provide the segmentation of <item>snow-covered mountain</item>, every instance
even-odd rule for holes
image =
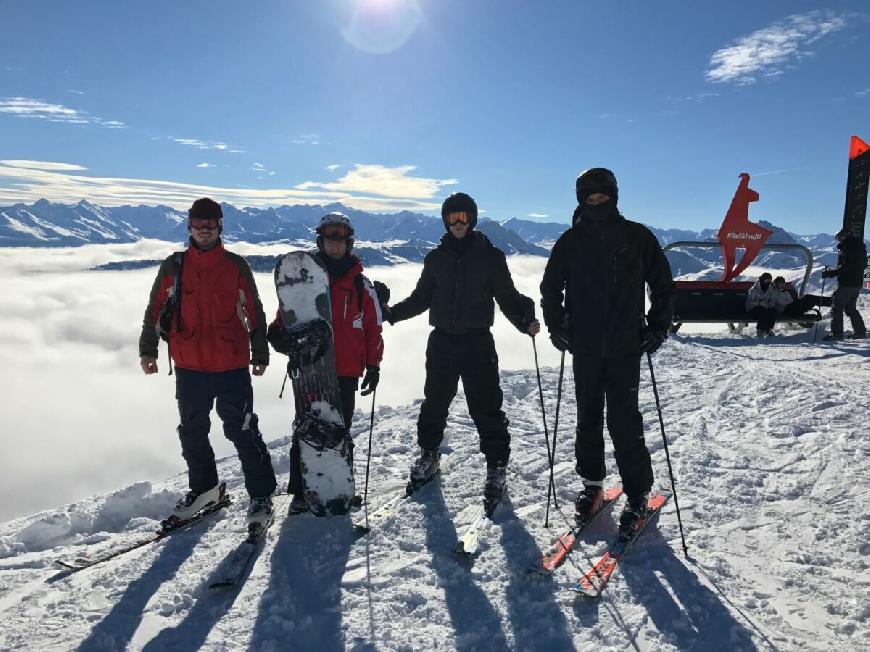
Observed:
[[[138,478],[119,490],[0,525],[0,650],[424,650],[447,649],[478,650],[863,650],[869,635],[866,525],[870,516],[870,487],[854,478],[868,478],[867,394],[859,389],[870,385],[869,342],[832,347],[811,343],[805,330],[794,330],[763,346],[735,334],[673,336],[654,358],[689,557],[683,557],[674,501],[630,552],[601,599],[590,601],[568,591],[614,535],[619,508],[592,528],[551,578],[529,573],[542,550],[569,525],[578,479],[574,472],[573,427],[577,415],[572,391],[564,392],[554,475],[560,508],[550,511],[550,529],[543,525],[548,468],[534,371],[501,372],[513,438],[508,502],[499,508],[473,561],[455,556],[457,534],[480,499],[485,467],[462,395],[453,403],[444,446],[443,477],[397,507],[393,516],[359,539],[345,518],[286,517],[286,499],[279,499],[277,520],[242,587],[221,593],[207,587],[241,541],[246,501],[237,458],[220,459],[219,470],[236,500],[227,510],[201,525],[77,574],[63,577],[52,560],[95,553],[149,534],[187,486],[184,475],[161,481]],[[371,504],[403,486],[415,449],[416,405],[377,408],[371,454]],[[670,489],[649,374],[641,374],[640,399],[659,489]],[[351,431],[357,442],[357,478],[361,482],[366,462],[369,417],[360,410]],[[281,482],[288,471],[287,437],[271,440],[270,449]],[[555,413],[557,371],[543,370],[546,414]],[[608,469],[616,472],[608,441]]]

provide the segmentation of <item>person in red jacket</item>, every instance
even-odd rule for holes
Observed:
[[[354,229],[349,219],[341,213],[334,212],[323,216],[316,230],[318,251],[316,255],[326,268],[329,275],[333,336],[342,413],[348,433],[354,412],[356,390],[361,388],[363,397],[374,391],[379,382],[380,364],[383,355],[382,318],[379,296],[389,298],[387,287],[379,282],[374,285],[362,274],[363,269],[360,260],[351,254],[354,238]],[[291,445],[288,493],[295,495],[288,510],[292,514],[308,510],[304,497],[298,442],[294,435]],[[279,313],[268,329],[268,340],[279,353],[290,354],[291,350]],[[361,386],[358,381],[363,377]]]
[[[264,313],[251,270],[243,258],[224,249],[220,237],[222,230],[222,210],[219,204],[208,198],[195,200],[188,213],[189,246],[186,251],[171,255],[162,264],[152,287],[139,342],[140,364],[145,375],[156,374],[159,337],[167,339],[171,359],[175,362],[176,387],[180,424],[177,429],[188,470],[189,492],[177,504],[172,517],[185,521],[221,498],[214,454],[208,438],[210,426],[209,415],[214,404],[223,423],[224,435],[236,446],[250,499],[248,524],[264,524],[272,514],[271,496],[277,485],[269,453],[258,428],[258,417],[253,411],[253,393],[248,364],[256,377],[263,374],[269,362]]]

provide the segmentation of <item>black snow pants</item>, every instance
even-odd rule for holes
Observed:
[[[637,496],[650,490],[653,480],[650,456],[645,444],[642,419],[638,406],[638,391],[640,367],[640,354],[634,354],[605,357],[583,354],[574,356],[573,365],[578,416],[575,444],[577,471],[584,480],[599,482],[606,477],[604,440],[603,436],[605,397],[607,409],[607,425],[614,448],[615,458],[625,491],[628,496]]]
[[[456,394],[461,377],[470,415],[478,431],[480,439],[480,451],[485,455],[488,466],[507,464],[510,452],[510,437],[507,429],[508,421],[502,409],[503,395],[500,386],[498,360],[492,335],[488,329],[473,329],[461,334],[451,334],[435,328],[430,334],[426,354],[426,376],[423,401],[418,420],[418,442],[422,449],[437,450],[442,442],[450,405]]]
[[[348,434],[349,432],[355,408],[355,399],[359,381],[358,377],[339,376],[338,380],[342,413]],[[289,460],[290,468],[287,492],[291,494],[301,494],[304,488],[302,477],[300,453],[298,439],[294,432],[291,439],[290,456]],[[354,445],[353,440],[349,438],[351,459]]]
[[[271,496],[277,485],[269,453],[258,428],[258,417],[253,411],[253,393],[250,374],[247,368],[220,372],[204,372],[176,367],[176,392],[180,421],[177,431],[181,442],[183,456],[188,466],[190,491],[201,492],[216,486],[218,479],[214,453],[209,441],[210,413],[214,405],[223,423],[224,435],[235,445],[242,467],[247,491],[251,497]]]
[[[748,315],[756,320],[756,324],[757,330],[762,331],[771,330],[775,324],[776,316],[776,309],[769,307],[757,306],[747,312]]]

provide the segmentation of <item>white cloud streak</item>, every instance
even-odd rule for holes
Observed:
[[[75,203],[83,199],[102,206],[137,205],[165,205],[184,210],[198,197],[207,196],[239,206],[266,207],[290,204],[323,204],[339,202],[353,208],[372,211],[432,211],[440,207],[440,201],[431,201],[443,186],[456,181],[430,179],[407,176],[414,166],[391,168],[380,166],[357,166],[366,169],[377,168],[377,174],[359,174],[333,184],[309,182],[295,188],[242,188],[159,180],[101,177],[81,173],[87,169],[75,164],[40,161],[0,160],[0,204],[35,201],[41,198],[64,203]]]
[[[173,141],[180,144],[202,150],[208,150],[213,149],[222,151],[227,150],[228,146],[226,144],[219,142],[209,142],[197,139],[189,138],[172,138]]]
[[[391,168],[380,165],[364,164],[357,164],[336,182],[321,182],[307,181],[295,187],[299,190],[307,190],[317,188],[335,192],[356,192],[369,193],[394,198],[410,197],[419,198],[432,198],[441,193],[442,186],[458,184],[457,179],[437,179],[409,176],[409,173],[415,170],[416,166],[408,165]]]
[[[740,38],[734,44],[716,51],[711,57],[706,75],[707,81],[714,83],[733,83],[739,85],[749,85],[757,82],[759,77],[773,78],[782,74],[786,68],[800,60],[813,55],[810,45],[847,27],[847,18],[845,14],[818,10],[802,14],[792,15],[767,27]]]
[[[0,113],[11,115],[18,118],[39,119],[59,123],[85,125],[93,125],[113,129],[126,127],[122,121],[108,120],[92,115],[87,112],[71,108],[61,104],[50,103],[39,99],[20,97],[2,97],[0,101]]]
[[[211,168],[215,168],[216,166],[212,164],[204,162],[199,164],[195,167],[204,169]]]
[[[529,213],[528,216],[534,218],[547,218],[548,216],[547,214],[533,213]]]
[[[320,141],[320,136],[315,133],[304,133],[306,134],[301,134],[290,140],[293,144],[308,145],[319,145]]]

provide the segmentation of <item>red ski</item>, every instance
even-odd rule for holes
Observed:
[[[601,594],[623,558],[630,548],[648,526],[655,518],[670,497],[670,493],[664,493],[651,496],[648,500],[647,506],[651,510],[649,515],[644,520],[640,521],[629,536],[621,536],[611,544],[609,548],[593,567],[570,589],[575,592],[588,597],[597,597]]]
[[[542,555],[539,565],[529,569],[542,574],[551,574],[565,559],[572,549],[582,531],[591,526],[603,514],[612,507],[622,494],[623,490],[621,486],[610,487],[605,491],[598,510],[583,523],[570,529],[555,540],[551,546]]]

